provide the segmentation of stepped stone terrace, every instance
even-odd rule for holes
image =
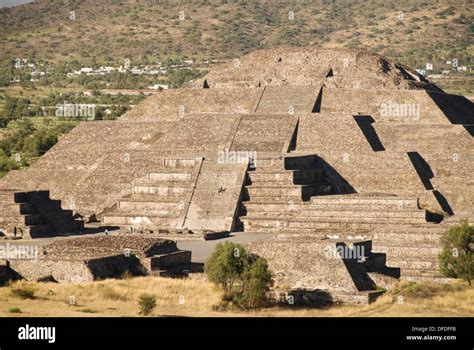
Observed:
[[[448,94],[408,67],[365,51],[311,48],[285,48],[256,51],[215,69],[180,89],[163,91],[148,98],[116,121],[83,122],[62,138],[55,146],[28,169],[11,172],[0,181],[0,230],[9,237],[21,228],[25,237],[41,237],[72,233],[83,228],[76,221],[95,223],[157,234],[174,230],[256,233],[265,238],[249,245],[265,258],[282,279],[278,284],[295,291],[300,287],[310,291],[355,293],[355,299],[371,300],[356,293],[372,290],[380,279],[371,270],[396,278],[442,280],[438,268],[439,238],[443,231],[463,217],[474,223],[473,145],[474,105],[466,97]],[[356,266],[343,257],[338,263],[328,261],[316,246],[322,244],[366,246],[367,267]],[[340,281],[351,278],[345,289],[326,279],[324,283],[304,283],[338,270]],[[44,214],[43,206],[54,207],[61,221]],[[42,205],[33,203],[29,193],[44,193]],[[358,269],[363,283],[356,282],[352,269]]]

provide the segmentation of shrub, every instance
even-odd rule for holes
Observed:
[[[10,313],[22,313],[21,309],[17,307],[12,307],[14,308],[11,308],[7,311]]]
[[[443,235],[441,240],[442,244],[442,251],[440,255],[440,269],[444,276],[455,278],[461,278],[467,281],[471,286],[471,281],[474,277],[474,256],[472,251],[474,242],[474,226],[468,224],[467,220],[463,220],[457,225],[452,227]]]
[[[85,309],[81,309],[78,311],[85,313],[97,313],[97,311],[93,309],[87,308],[83,308]]]
[[[145,315],[145,316],[150,314],[156,306],[156,298],[154,295],[148,294],[141,294],[139,297],[138,301],[140,309],[139,314]]]
[[[269,270],[266,260],[260,257],[255,257],[254,261],[246,265],[243,278],[243,286],[242,290],[241,303],[247,307],[254,308],[264,306],[267,302],[267,294],[272,284],[272,276]]]
[[[218,244],[211,256],[205,263],[205,272],[207,273],[209,280],[222,288],[224,292],[224,300],[233,302],[237,305],[244,308],[255,308],[263,306],[267,303],[267,294],[272,284],[272,276],[268,268],[266,260],[255,255],[249,254],[246,251],[241,245],[229,242],[223,244]]]
[[[11,294],[16,297],[18,297],[22,299],[35,299],[35,293],[33,289],[25,287],[21,287],[19,288],[15,288],[11,290]]]

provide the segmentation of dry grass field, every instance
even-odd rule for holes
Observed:
[[[217,309],[221,299],[221,294],[211,283],[199,280],[142,277],[119,280],[107,280],[84,284],[74,285],[40,282],[36,283],[20,281],[0,289],[0,317],[47,317],[64,316],[68,317],[139,316],[138,296],[144,293],[153,294],[156,298],[157,305],[150,316],[187,316],[196,317],[215,316],[219,317],[238,316],[250,316],[329,317],[333,316],[352,317],[360,316],[365,317],[379,316],[396,317],[421,316],[474,316],[474,287],[460,281],[449,284],[408,283],[402,282],[371,305],[361,306],[336,306],[324,309],[316,309],[275,306],[254,311],[238,310],[223,310]],[[34,296],[18,296],[25,290],[34,290]]]

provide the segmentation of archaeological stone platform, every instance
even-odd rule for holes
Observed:
[[[269,247],[255,249],[269,260],[271,266],[281,267],[271,251],[286,251],[287,259],[309,259],[325,273],[324,255],[295,255],[306,245],[329,239],[336,245],[371,241],[370,254],[385,254],[386,268],[400,268],[399,278],[441,280],[438,267],[439,237],[449,226],[464,218],[474,223],[473,149],[474,105],[465,97],[448,94],[411,69],[389,59],[358,50],[309,48],[284,48],[256,51],[214,69],[203,78],[192,81],[180,89],[163,91],[151,96],[116,121],[83,122],[62,138],[55,146],[28,169],[11,172],[0,181],[0,230],[11,237],[13,227],[21,227],[25,233],[37,232],[44,236],[55,236],[58,230],[47,229],[55,219],[44,215],[37,206],[34,212],[20,193],[47,191],[56,208],[73,218],[129,230],[158,233],[162,230],[197,230],[269,233],[280,235],[279,241],[268,242]],[[288,288],[297,288],[300,279],[287,277]],[[356,292],[368,292],[375,283],[373,279]],[[333,288],[328,283],[306,287],[318,289]],[[310,280],[313,272],[309,268],[303,275]],[[341,270],[345,277],[351,276],[350,269]],[[363,279],[372,279],[368,270]],[[342,292],[357,291],[351,287]],[[346,266],[343,261],[333,266]]]

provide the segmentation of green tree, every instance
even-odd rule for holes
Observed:
[[[254,308],[264,306],[267,302],[267,294],[272,284],[272,276],[269,270],[266,260],[260,257],[253,256],[249,264],[246,264],[246,268],[244,272],[243,279],[244,283],[243,284],[241,299],[241,303],[247,307]]]
[[[474,256],[473,252],[474,240],[474,226],[470,225],[467,220],[463,220],[457,225],[452,227],[443,235],[441,240],[442,244],[442,251],[440,255],[440,270],[446,277],[457,278],[461,278],[467,281],[471,286],[471,281],[474,277]]]
[[[246,250],[241,246],[231,242],[227,242],[223,244],[219,243],[216,247],[210,258],[205,262],[205,271],[208,276],[210,281],[222,287],[226,297],[231,297],[234,290],[235,284],[239,282],[244,271],[246,260]]]
[[[230,242],[217,245],[211,256],[205,263],[205,272],[207,273],[209,280],[222,288],[224,292],[224,300],[233,302],[240,307],[249,308],[261,307],[267,303],[267,294],[272,284],[272,276],[268,268],[266,260],[253,254],[248,254],[245,249],[241,245]]]

